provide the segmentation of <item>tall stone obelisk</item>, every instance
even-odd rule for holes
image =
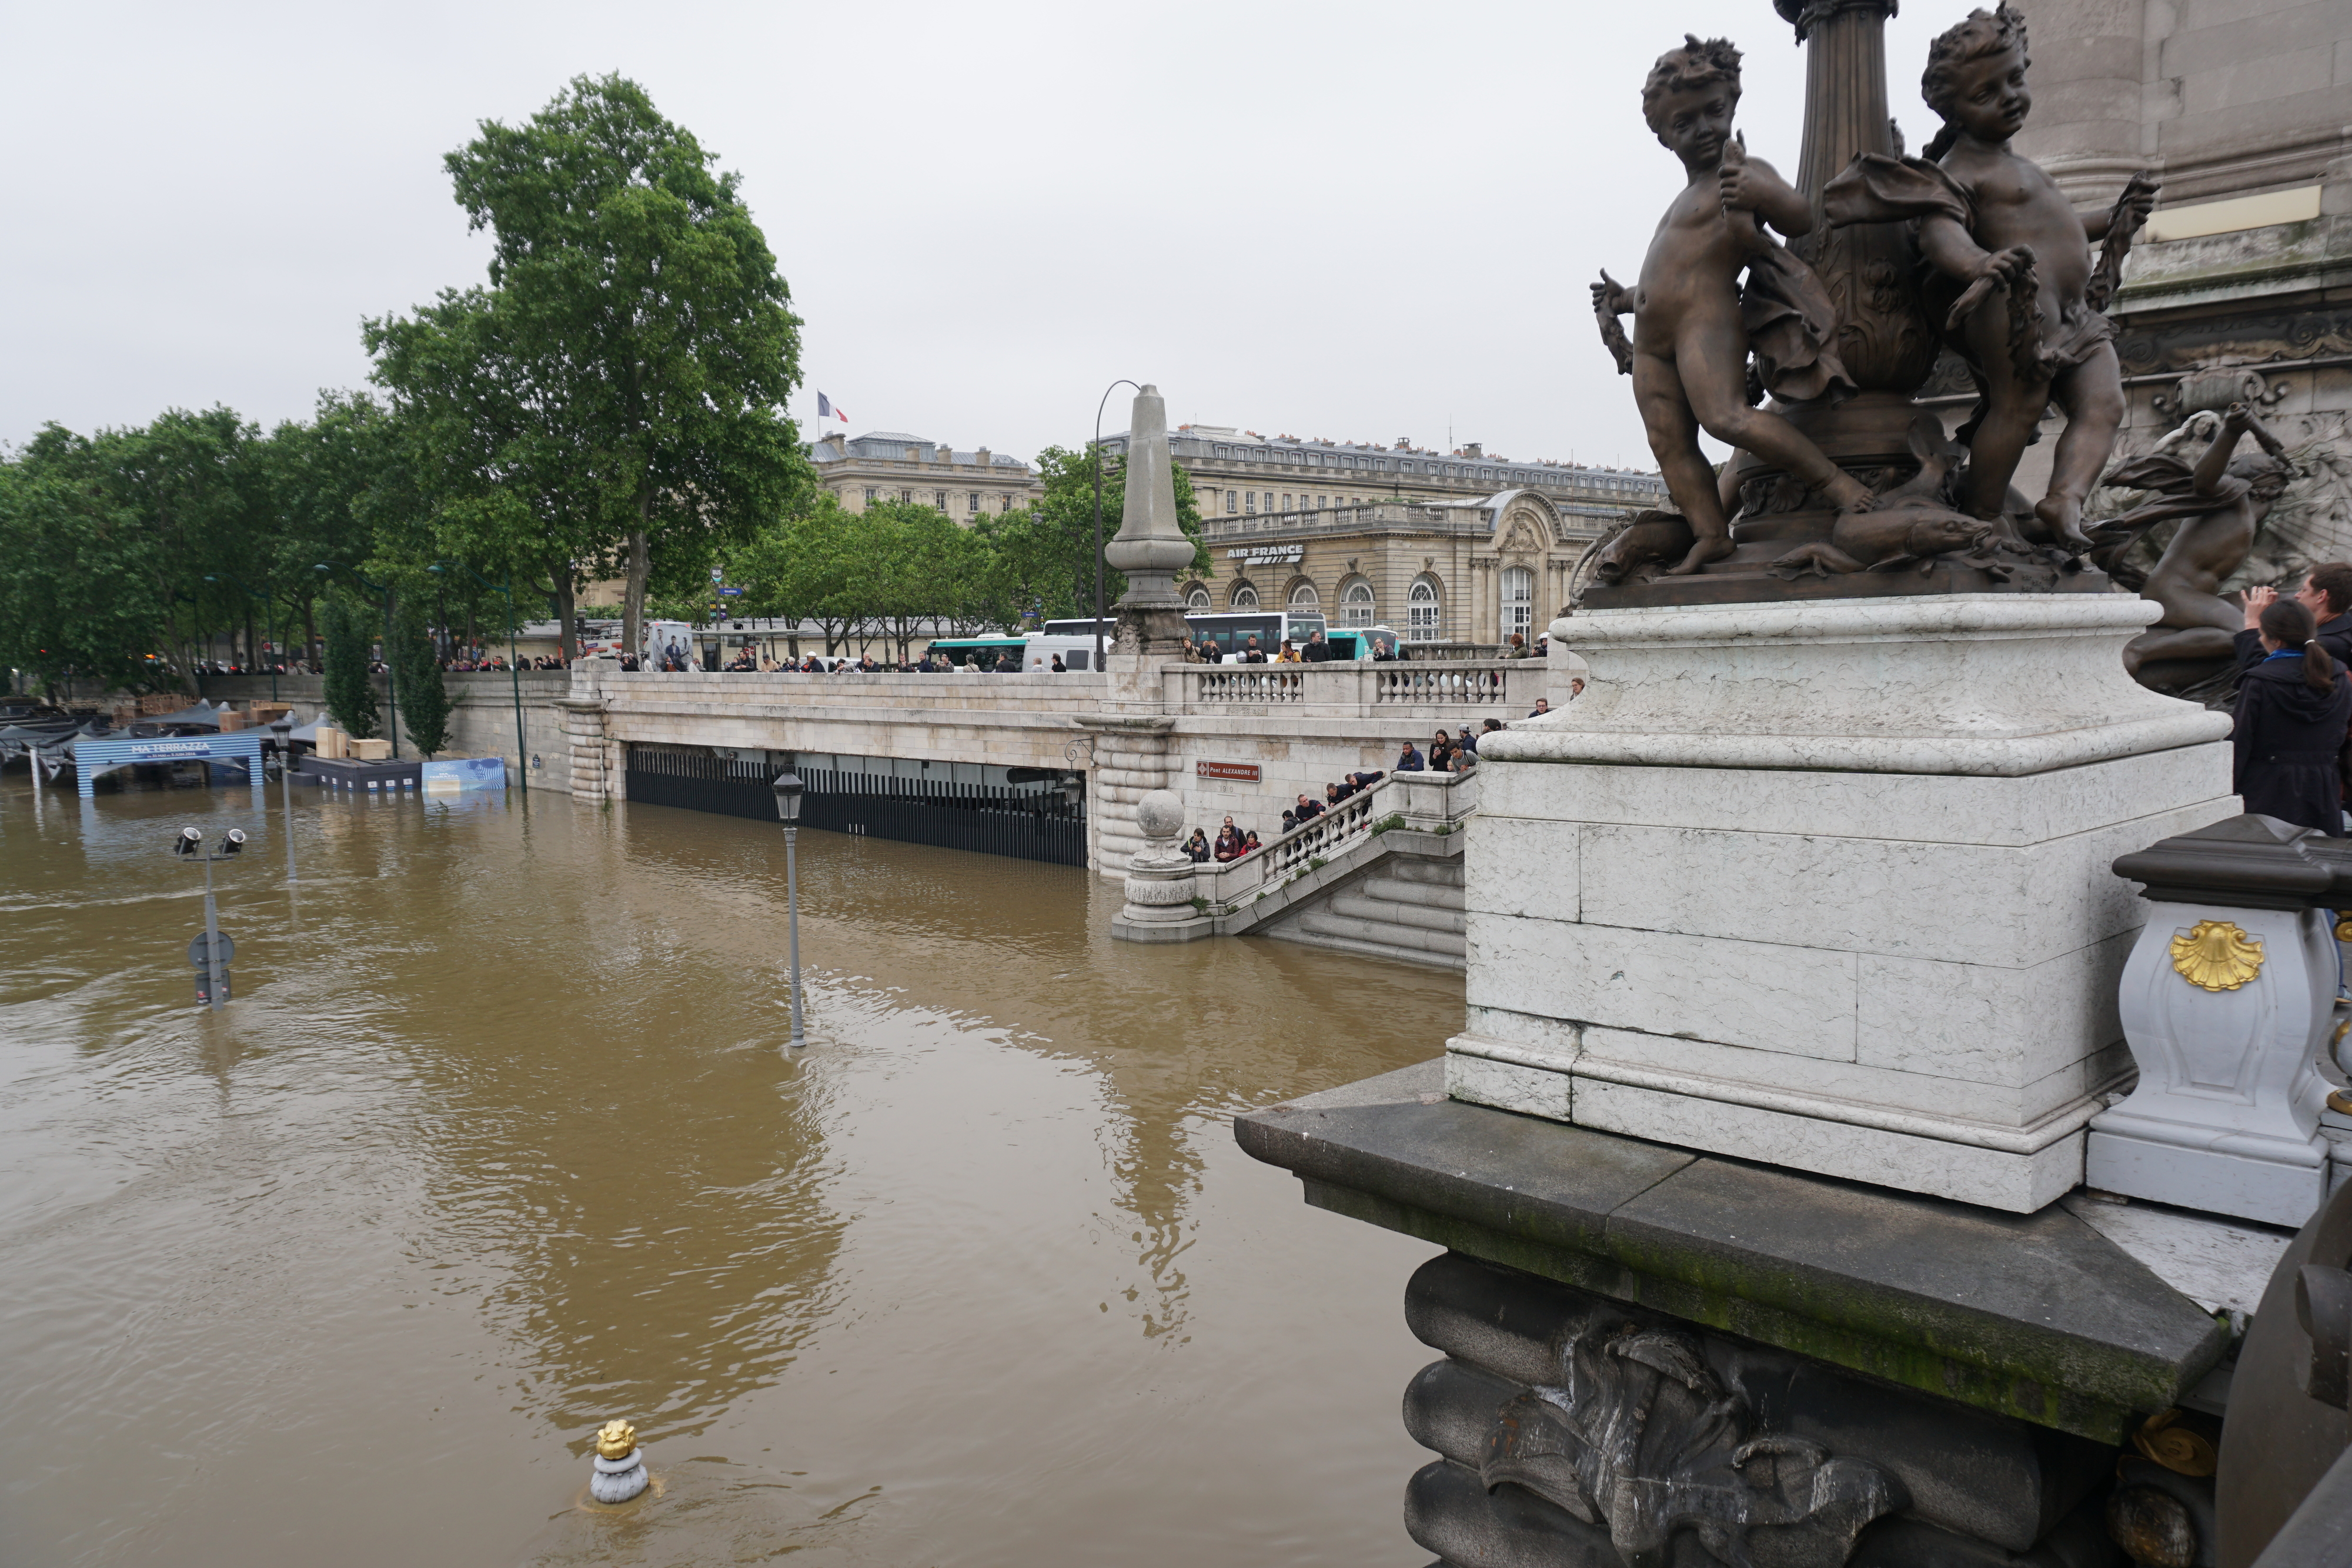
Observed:
[[[1124,507],[1118,533],[1105,548],[1105,560],[1128,577],[1129,585],[1118,602],[1118,653],[1150,659],[1181,655],[1186,636],[1183,601],[1175,590],[1176,575],[1193,561],[1195,548],[1178,522],[1164,402],[1155,385],[1146,384],[1133,400],[1128,451]]]

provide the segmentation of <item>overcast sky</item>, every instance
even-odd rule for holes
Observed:
[[[1749,57],[1741,118],[1750,149],[1794,176],[1803,59],[1767,0],[1618,5],[1586,0],[1112,6],[999,0],[992,4],[409,4],[395,5],[11,5],[0,90],[11,234],[0,259],[0,443],[20,443],[48,420],[84,431],[224,402],[263,424],[308,415],[319,389],[365,383],[359,322],[482,279],[487,246],[454,204],[441,160],[485,119],[521,121],[579,74],[625,73],[737,172],[806,323],[797,419],[813,428],[819,388],[848,413],[847,434],[886,429],[1024,455],[1087,438],[1103,387],[1122,376],[1160,384],[1172,418],[1336,439],[1484,442],[1490,454],[1651,465],[1628,394],[1596,338],[1585,287],[1601,266],[1629,282],[1680,171],[1640,121],[1637,88],[1649,61],[1687,30],[1729,35]],[[1915,89],[1927,39],[1968,9],[1964,0],[1915,0],[1888,28],[1895,111],[1916,148],[1933,125]]]

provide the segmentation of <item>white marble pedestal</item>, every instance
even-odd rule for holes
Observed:
[[[2141,1077],[2131,1096],[2091,1122],[2084,1179],[2093,1188],[2297,1228],[2327,1196],[2328,1144],[2318,1129],[2329,1086],[2317,1067],[2333,1023],[2338,968],[2330,915],[2320,910],[2268,910],[2156,902],[2126,966],[2120,988],[2122,1019]]]
[[[2116,982],[2147,908],[2108,867],[2117,855],[2232,814],[2226,716],[2143,690],[2122,673],[2118,651],[2158,611],[2123,594],[1980,595],[1593,612],[1553,622],[1550,635],[1591,662],[1592,686],[1567,709],[1482,743],[1484,800],[1468,839],[1468,1022],[1448,1049],[1452,1095],[1650,1139],[2021,1212],[2040,1208],[2082,1179],[2084,1125],[2130,1067],[2116,1009]]]

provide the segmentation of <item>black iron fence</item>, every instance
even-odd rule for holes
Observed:
[[[805,788],[799,823],[810,828],[1074,866],[1087,864],[1084,806],[1067,801],[1060,790],[810,768],[801,773]],[[627,747],[626,787],[629,800],[774,821],[777,816],[772,781],[778,768],[757,758],[730,759],[706,748],[635,743]]]

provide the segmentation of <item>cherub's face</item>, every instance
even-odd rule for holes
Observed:
[[[1985,142],[2005,141],[2023,127],[2032,103],[2026,81],[2027,59],[2022,52],[2013,47],[1962,62],[1953,73],[1951,90],[1938,110],[1973,138]]]
[[[1712,169],[1718,166],[1729,138],[1738,99],[1737,84],[1722,79],[1698,87],[1680,89],[1664,95],[1658,104],[1657,138],[1690,169]]]

